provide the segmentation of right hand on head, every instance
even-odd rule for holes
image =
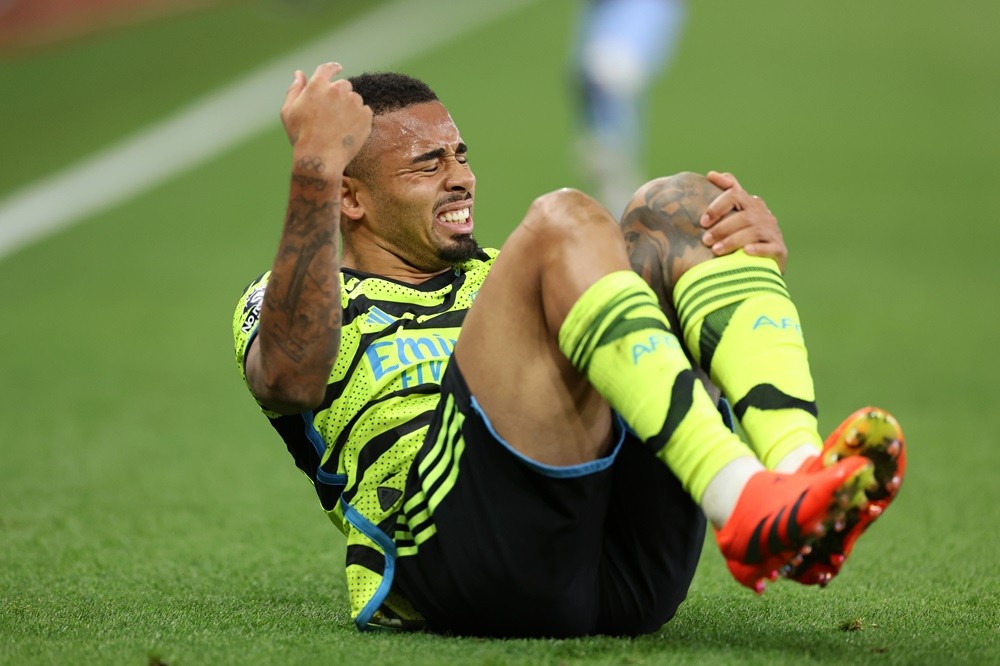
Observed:
[[[360,95],[354,92],[350,82],[345,79],[330,80],[343,70],[339,63],[326,63],[317,67],[312,76],[308,80],[302,71],[296,71],[281,110],[281,118],[289,139],[294,147],[304,149],[315,155],[319,155],[343,169],[361,149],[371,131],[372,111],[364,102]]]

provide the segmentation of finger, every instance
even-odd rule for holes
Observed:
[[[349,80],[345,79],[338,79],[330,84],[331,88],[337,89],[345,94],[349,94],[353,92],[353,86]]]
[[[771,258],[776,261],[783,267],[786,254],[786,248],[780,238],[764,233],[759,229],[749,227],[740,230],[725,238],[717,241],[711,246],[712,252],[717,256],[729,254],[742,248],[747,254]]]
[[[706,209],[699,221],[701,226],[707,228],[711,227],[731,211],[743,209],[750,199],[734,175],[728,172],[722,172],[710,171],[707,175],[708,181],[724,190]]]
[[[738,183],[734,175],[728,172],[718,172],[713,170],[708,172],[707,179],[713,184],[723,189],[728,189],[738,184]]]
[[[708,180],[713,184],[722,189],[732,191],[740,194],[742,199],[742,195],[746,195],[745,199],[749,199],[749,196],[736,177],[732,174],[728,172],[720,173],[711,170],[707,175]]]
[[[730,189],[726,189],[719,195],[709,203],[699,220],[699,224],[704,228],[710,228],[731,212],[739,209],[738,200],[738,193]]]
[[[729,212],[734,210],[739,211],[754,207],[760,207],[766,210],[766,205],[759,197],[750,195],[739,183],[732,174],[724,174],[725,178],[719,178],[719,182],[733,183],[731,187],[718,196],[706,209],[699,221],[702,227],[709,228],[721,219]]]
[[[284,106],[286,106],[296,99],[300,94],[306,83],[305,74],[300,70],[296,70],[293,76],[293,80],[288,89],[286,95]]]
[[[721,172],[710,171],[707,175],[708,180],[713,184],[722,189],[732,191],[744,195],[747,193],[738,180],[732,173],[727,172],[719,173]]]
[[[730,183],[729,187],[727,188],[729,191],[743,195],[749,196],[736,177],[732,174],[728,172],[724,174],[726,182]]]
[[[717,222],[707,231],[703,234],[702,239],[703,243],[710,247],[715,243],[723,240],[745,228],[752,226],[752,222],[744,212],[740,211],[736,211],[724,217]]]
[[[762,244],[760,240],[755,243],[747,243],[741,242],[737,236],[731,236],[724,240],[717,242],[711,246],[711,250],[715,256],[721,256],[730,254],[740,249],[744,249],[750,245]]]
[[[769,230],[750,224],[738,229],[737,228],[723,238],[719,238],[716,242],[723,241],[729,249],[734,249],[754,243],[769,242],[776,240],[776,235]]]
[[[760,242],[746,245],[743,249],[749,256],[764,257],[772,259],[778,264],[780,272],[784,275],[787,261],[787,251],[783,244],[768,242]]]
[[[336,62],[329,62],[318,65],[313,74],[312,79],[316,80],[327,81],[341,72],[343,68],[341,64]]]

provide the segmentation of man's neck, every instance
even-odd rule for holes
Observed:
[[[356,257],[345,254],[341,262],[342,267],[348,269],[370,274],[408,284],[417,285],[454,269],[450,266],[437,270],[429,271],[420,269],[410,265],[397,257],[393,257],[396,261],[358,261]]]

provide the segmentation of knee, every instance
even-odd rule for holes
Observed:
[[[579,190],[571,188],[562,188],[539,196],[532,202],[521,225],[523,229],[534,237],[535,242],[559,243],[574,239],[589,238],[595,233],[605,232],[620,235],[616,222],[609,212],[596,200]]]
[[[708,180],[704,175],[692,172],[681,172],[669,176],[659,177],[646,182],[635,192],[626,208],[625,219],[634,211],[648,211],[659,212],[664,223],[673,226],[693,221],[696,226],[701,215],[708,206],[723,191]]]
[[[701,241],[705,231],[700,225],[700,218],[710,204],[722,191],[702,175],[690,172],[684,172],[650,180],[637,190],[627,206],[622,219],[622,229],[629,245],[633,266],[639,265],[654,272],[662,266],[665,271],[664,277],[670,285],[674,285],[681,275],[695,265],[714,258],[713,251]]]
[[[537,226],[557,226],[563,224],[571,226],[574,221],[580,221],[592,218],[607,217],[611,215],[594,199],[580,190],[573,188],[562,188],[538,196],[532,203],[529,208],[524,221],[530,225]]]

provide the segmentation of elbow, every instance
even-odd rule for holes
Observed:
[[[299,414],[312,411],[322,403],[326,390],[325,386],[319,391],[295,386],[284,388],[279,391],[275,391],[268,396],[268,404],[263,404],[267,408],[280,414]]]
[[[308,358],[290,359],[281,354],[270,353],[262,338],[259,344],[251,347],[248,353],[245,366],[247,379],[253,394],[261,406],[270,411],[282,414],[296,414],[313,410],[322,403],[326,395],[327,386],[336,356],[337,346],[327,350],[322,356],[314,355]]]
[[[326,393],[326,378],[305,377],[300,375],[277,374],[261,378],[258,385],[254,387],[254,393],[261,405],[267,409],[282,414],[296,414],[313,410],[322,403]]]

